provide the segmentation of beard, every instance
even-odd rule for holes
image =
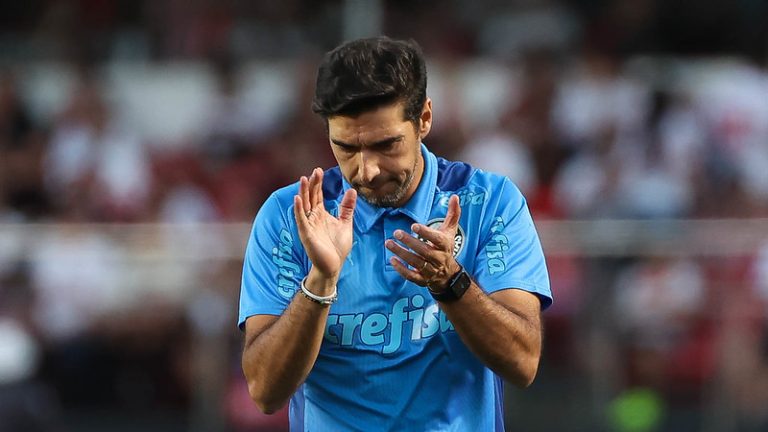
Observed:
[[[380,195],[375,194],[375,189],[365,188],[365,189],[358,183],[351,183],[352,187],[371,205],[379,207],[397,207],[401,202],[410,188],[413,182],[414,174],[416,170],[417,160],[411,170],[406,173],[406,178],[402,181],[398,182],[397,188],[392,192],[386,194]]]

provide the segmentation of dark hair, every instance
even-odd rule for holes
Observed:
[[[344,43],[326,54],[318,70],[315,95],[311,110],[327,119],[336,115],[354,116],[373,109],[396,102],[404,102],[404,119],[416,123],[420,117],[426,97],[427,76],[423,53],[416,42],[391,39],[383,36],[355,40]]]

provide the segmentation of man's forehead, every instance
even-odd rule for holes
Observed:
[[[352,145],[364,145],[370,143],[404,135],[408,122],[403,125],[394,125],[374,127],[329,127],[329,137],[332,141],[336,141]]]

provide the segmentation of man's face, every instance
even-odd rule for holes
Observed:
[[[329,136],[333,153],[344,176],[354,189],[372,205],[383,207],[396,207],[404,205],[417,189],[423,170],[424,164],[420,148],[421,139],[425,137],[431,126],[431,102],[428,98],[417,125],[410,121],[404,119],[402,102],[378,108],[355,117],[343,116],[333,116],[328,119]]]

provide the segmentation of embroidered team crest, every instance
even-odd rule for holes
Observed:
[[[461,251],[464,245],[465,235],[463,228],[459,225],[454,239],[453,256],[457,257]],[[441,225],[445,218],[437,218],[429,221],[426,225],[430,228],[437,229]]]

